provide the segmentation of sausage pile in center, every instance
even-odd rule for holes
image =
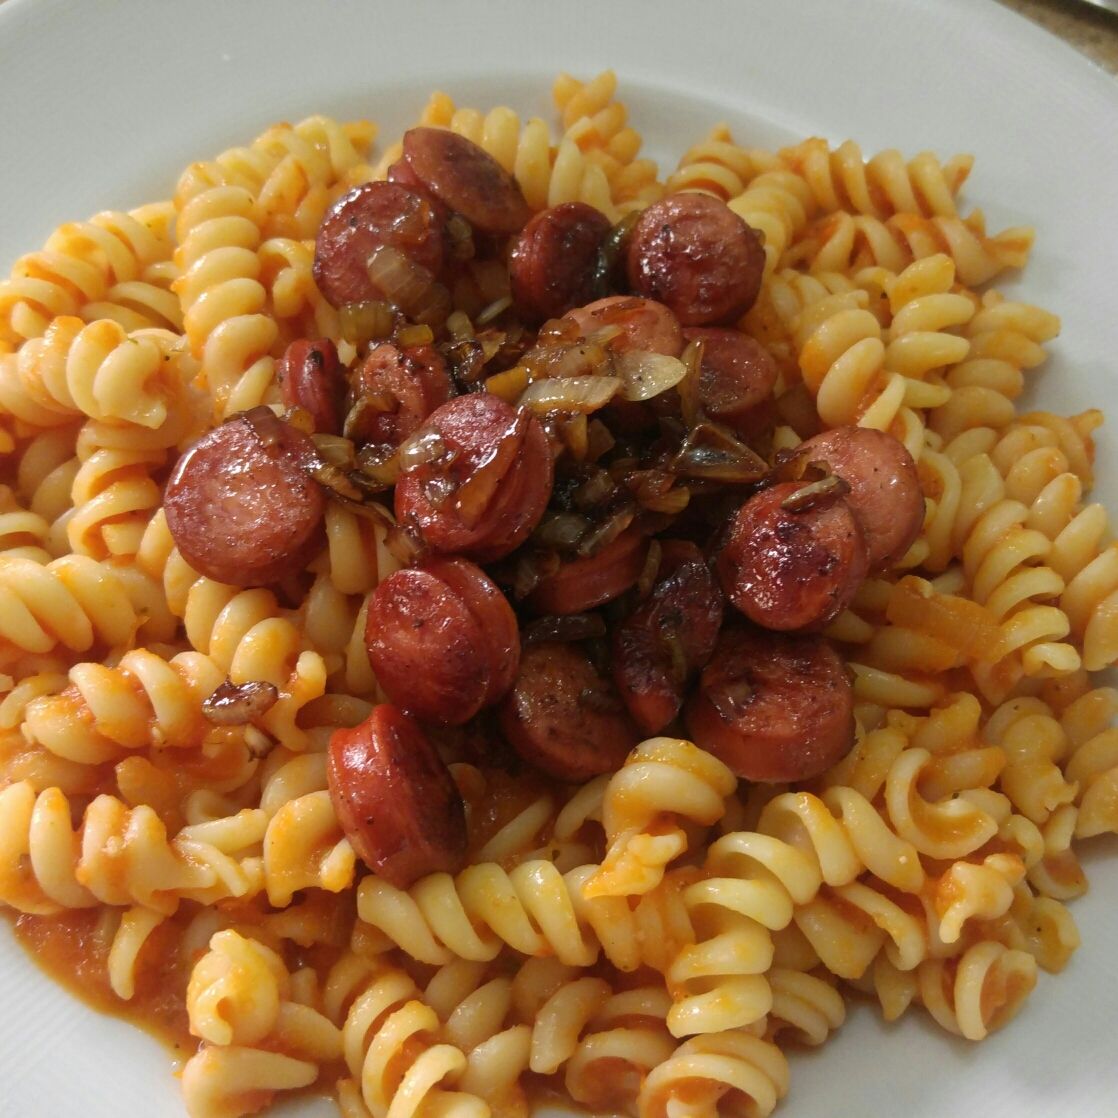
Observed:
[[[340,315],[353,358],[346,366],[331,339],[296,340],[280,363],[285,415],[254,408],[207,434],[180,459],[165,494],[167,521],[183,556],[204,576],[238,586],[268,585],[298,575],[322,542],[325,504],[334,499],[377,517],[390,490],[395,514],[390,543],[408,565],[379,584],[368,606],[366,644],[378,681],[390,699],[359,726],[334,733],[329,760],[331,794],[344,832],[367,865],[399,888],[430,872],[458,868],[467,844],[462,802],[435,744],[447,727],[461,727],[497,764],[528,765],[570,783],[616,769],[641,738],[668,731],[689,737],[749,781],[795,781],[820,774],[847,753],[854,741],[853,690],[842,658],[819,632],[849,603],[865,576],[898,560],[920,532],[924,502],[912,458],[890,435],[858,427],[796,432],[806,439],[794,452],[772,453],[778,364],[758,342],[732,327],[756,300],[766,262],[760,236],[719,200],[700,194],[677,194],[614,226],[598,210],[573,202],[532,214],[515,181],[484,150],[449,131],[416,127],[386,181],[361,184],[332,207],[317,236],[314,278]],[[452,310],[451,287],[468,260],[507,268],[508,293],[470,320]]]

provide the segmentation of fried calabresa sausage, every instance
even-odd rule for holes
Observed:
[[[356,440],[386,446],[397,446],[420,427],[430,414],[454,396],[454,386],[442,355],[430,345],[402,347],[389,342],[381,342],[373,347],[359,366],[354,377],[353,393],[360,410],[347,425],[347,433]]]
[[[679,321],[669,308],[651,299],[623,295],[607,297],[569,311],[564,317],[575,324],[582,337],[587,338],[606,328],[614,328],[617,332],[607,341],[607,348],[619,353],[631,350],[641,350],[660,353],[670,356],[679,356],[683,347],[683,336]]]
[[[378,585],[369,602],[365,635],[370,661],[379,683],[393,702],[424,721],[458,725],[469,720],[484,706],[492,705],[511,687],[519,666],[520,642],[516,618],[504,595],[479,568],[467,560],[433,558],[416,568],[397,571]]]
[[[527,600],[529,607],[542,614],[564,615],[584,612],[617,598],[637,582],[643,569],[649,544],[644,533],[635,528],[629,528],[594,555],[563,562],[555,573],[542,579]]]
[[[403,890],[428,873],[457,871],[464,859],[467,841],[464,805],[449,771],[421,727],[393,706],[385,704],[376,707],[365,721],[353,728],[336,730],[331,737],[327,760],[328,787],[338,820],[355,853],[378,877]]]
[[[698,193],[678,193],[653,204],[642,213],[632,231],[627,248],[627,276],[634,293],[659,301],[669,307],[684,326],[718,324],[732,321],[750,308],[759,294],[766,259],[758,234],[720,200]]]
[[[314,460],[314,447],[308,436],[276,417],[271,410],[263,406],[237,416],[203,436],[179,460],[165,488],[164,506],[168,527],[183,557],[197,572],[216,581],[239,586],[257,586],[271,584],[302,570],[322,541],[325,499],[321,486],[308,475],[307,464]]]
[[[818,776],[840,760],[854,744],[853,692],[850,678],[838,652],[821,636],[771,633],[744,627],[725,628],[686,710],[686,726],[695,743],[717,756],[742,778],[762,782],[794,782]]]
[[[461,215],[482,233],[509,234],[518,232],[529,220],[531,213],[518,183],[494,158],[473,142],[449,130],[430,127],[417,127],[405,132],[402,143],[403,158],[409,169],[441,203]]]
[[[521,757],[539,769],[563,781],[581,781],[618,768],[640,737],[610,681],[598,673],[581,649],[567,643],[541,642],[524,649],[515,685],[498,708],[500,724],[505,737]]]
[[[435,278],[441,272],[447,256],[447,243],[442,216],[424,193],[393,182],[377,181],[360,185],[341,198],[325,216],[316,238],[314,278],[326,299],[334,306],[386,298],[369,275],[369,260],[376,249],[386,246],[399,250],[410,261]]]
[[[537,322],[558,317],[593,298],[600,249],[610,230],[609,220],[599,211],[582,202],[567,202],[540,212],[531,219],[521,232],[510,254],[509,273],[512,294],[517,311],[526,321]]]
[[[537,418],[525,409],[516,409],[490,393],[476,393],[456,398],[436,410],[414,436],[428,452],[404,465],[395,489],[395,509],[398,522],[417,532],[431,550],[444,554],[460,554],[485,563],[506,555],[524,542],[541,519],[553,487],[553,460],[548,440]]]
[[[346,388],[345,376],[334,342],[327,338],[315,340],[300,339],[291,343],[278,363],[276,370],[284,403],[289,407],[301,407],[311,415],[316,432],[339,434],[342,423],[342,411]]]
[[[796,499],[806,489],[806,483],[787,482],[760,491],[741,506],[733,520],[724,546],[717,559],[717,570],[723,589],[734,606],[757,625],[776,630],[808,630],[822,628],[850,603],[867,572],[866,549],[860,524],[851,509],[841,496],[797,508]]]
[[[761,343],[737,330],[703,327],[688,327],[682,332],[686,342],[701,341],[703,346],[699,375],[699,397],[703,408],[711,418],[748,436],[756,433],[771,417],[765,405],[770,401],[779,371],[776,361]]]
[[[891,435],[882,431],[854,426],[842,426],[817,435],[796,448],[795,457],[805,462],[823,462],[851,487],[845,498],[863,527],[870,571],[885,569],[901,558],[919,535],[924,521],[924,499],[915,462],[903,444]]]
[[[696,545],[676,542],[670,561],[661,564],[660,576],[646,600],[613,631],[612,677],[629,711],[641,730],[650,735],[659,733],[675,719],[683,703],[685,687],[696,672],[706,665],[713,651],[723,619],[723,595]]]

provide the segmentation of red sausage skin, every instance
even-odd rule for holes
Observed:
[[[644,567],[648,544],[644,534],[635,528],[629,528],[593,556],[571,560],[562,564],[556,573],[542,579],[527,600],[529,607],[539,613],[561,615],[577,613],[592,609],[618,597],[636,583]]]
[[[757,234],[720,200],[698,193],[678,193],[652,205],[643,212],[632,231],[627,252],[627,273],[631,289],[638,294],[667,304],[684,326],[720,324],[733,321],[753,305],[760,289],[766,259]]]
[[[340,433],[345,392],[345,378],[335,344],[328,338],[314,341],[302,339],[291,342],[277,366],[277,375],[284,403],[289,407],[301,407],[312,416],[316,433]]]
[[[618,769],[631,749],[637,744],[638,734],[608,679],[603,678],[579,649],[569,644],[545,642],[524,649],[517,681],[498,709],[501,728],[507,740],[524,760],[559,780],[575,782]]]
[[[774,630],[809,630],[822,628],[850,603],[867,572],[866,551],[861,528],[851,509],[841,497],[828,504],[798,512],[785,509],[781,503],[803,488],[800,483],[790,482],[772,486],[749,499],[734,516],[726,542],[717,560],[718,575],[725,593],[735,607],[756,624]]]
[[[434,558],[419,567],[396,572],[378,586],[369,602],[365,635],[370,662],[383,689],[394,703],[424,721],[458,725],[471,719],[481,708],[497,701],[513,684],[519,663],[520,644],[516,618],[503,594],[477,566],[465,560]]]
[[[353,728],[336,730],[330,740],[327,761],[328,787],[339,823],[358,856],[375,873],[393,886],[404,890],[421,877],[436,872],[454,872],[462,865],[467,842],[464,805],[447,767],[417,724],[390,704],[376,706],[366,721]]]
[[[835,474],[848,482],[851,488],[845,498],[860,521],[865,537],[870,570],[884,570],[899,560],[918,537],[924,522],[924,499],[915,462],[903,444],[886,432],[854,426],[844,426],[827,431],[808,440],[796,449],[796,457],[807,462],[824,461]]]
[[[452,400],[435,411],[419,431],[436,436],[445,452],[439,457],[407,467],[402,472],[395,489],[395,510],[398,521],[419,534],[433,552],[466,556],[485,563],[507,555],[526,540],[541,519],[552,490],[553,461],[547,437],[535,416],[487,393],[475,393]]]
[[[795,782],[818,776],[842,759],[854,744],[853,689],[840,656],[825,639],[812,635],[779,634],[744,628],[725,629],[686,709],[686,726],[695,743],[719,757],[741,778],[761,782]]]
[[[368,262],[375,249],[389,245],[437,278],[446,260],[447,246],[442,219],[425,194],[393,182],[379,181],[360,185],[341,198],[326,215],[317,235],[314,265],[314,278],[325,298],[336,308],[348,303],[383,299],[385,295],[373,282],[368,273]]]
[[[454,396],[454,388],[443,357],[433,346],[398,347],[390,342],[382,342],[373,347],[357,370],[354,387],[356,397],[369,396],[377,400],[377,407],[362,411],[349,434],[356,440],[383,446],[397,446],[418,429],[431,413]]]
[[[269,409],[261,408],[236,417],[204,435],[179,460],[165,488],[164,506],[168,527],[182,556],[198,573],[222,583],[239,586],[266,586],[301,571],[322,542],[325,499],[321,488],[308,474],[303,465],[315,451],[307,435],[275,417]]]

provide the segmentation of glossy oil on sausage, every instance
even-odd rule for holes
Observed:
[[[385,295],[370,278],[368,264],[373,252],[382,245],[394,248],[435,278],[442,270],[447,255],[447,243],[442,219],[425,194],[396,183],[378,181],[360,185],[341,198],[325,216],[316,238],[314,278],[323,295],[335,308],[350,303],[384,299]]]
[[[695,743],[718,757],[743,779],[762,782],[795,782],[818,776],[844,757],[854,743],[853,693],[849,675],[837,651],[821,636],[771,633],[742,627],[725,629],[686,709],[686,726]]]
[[[679,715],[688,681],[707,663],[713,651],[723,619],[723,597],[714,577],[695,546],[690,544],[690,554],[664,571],[646,600],[614,630],[612,649],[613,679],[633,719],[647,735],[658,734]]]
[[[331,737],[327,759],[328,788],[339,823],[358,857],[377,875],[396,887],[404,890],[428,873],[457,871],[464,859],[467,841],[464,805],[449,771],[421,727],[390,704],[376,706],[366,721],[353,728],[336,730]]]
[[[345,377],[334,342],[327,338],[315,340],[300,339],[291,343],[278,363],[276,371],[284,403],[289,407],[301,407],[311,415],[316,432],[336,434],[340,432],[346,386]]]
[[[640,737],[610,681],[598,673],[586,655],[573,644],[545,642],[529,646],[523,652],[517,681],[498,709],[500,725],[507,740],[524,760],[561,781],[576,782],[619,768]]]
[[[353,385],[354,402],[359,405],[364,397],[368,406],[361,406],[346,431],[355,441],[395,447],[416,431],[432,412],[453,397],[454,386],[442,355],[430,345],[403,347],[383,341],[373,347],[357,369]]]
[[[417,568],[399,570],[377,586],[368,605],[365,639],[371,665],[381,686],[393,702],[422,721],[461,725],[483,708],[494,703],[511,687],[519,665],[520,644],[516,618],[504,595],[478,567],[463,559],[434,559]]]
[[[774,630],[809,630],[822,628],[850,603],[867,572],[866,550],[860,525],[845,500],[841,496],[797,512],[785,507],[785,502],[803,490],[803,484],[792,482],[775,485],[751,497],[734,516],[725,544],[717,559],[718,575],[727,597],[740,612],[757,624]]]
[[[861,524],[865,538],[870,570],[884,570],[901,558],[919,535],[924,521],[924,499],[916,466],[910,454],[901,442],[886,432],[854,426],[842,426],[815,436],[797,448],[796,457],[805,462],[821,461],[851,486],[846,499]]]
[[[484,563],[504,556],[523,543],[540,521],[551,494],[554,468],[550,445],[538,419],[525,409],[516,409],[492,394],[482,392],[456,398],[436,410],[413,438],[428,440],[433,449],[430,459],[415,461],[403,467],[395,489],[395,509],[398,522],[419,535],[430,550],[443,554],[459,554]]]
[[[314,458],[314,447],[307,435],[279,419],[267,408],[258,408],[234,418],[203,436],[179,460],[165,488],[164,506],[168,527],[184,559],[199,573],[219,582],[240,586],[265,586],[301,571],[322,542],[325,500],[321,486],[308,475],[305,464]]]
[[[494,158],[473,142],[449,130],[430,127],[416,127],[405,133],[402,141],[403,157],[412,173],[449,209],[460,214],[482,233],[509,234],[518,232],[529,220],[531,213],[517,182]]]
[[[648,543],[644,533],[634,528],[629,528],[594,555],[564,562],[554,574],[544,577],[527,599],[527,606],[541,614],[564,615],[584,612],[617,598],[636,583],[643,569],[648,549]]]
[[[618,353],[633,350],[651,351],[675,357],[683,351],[683,336],[679,321],[669,308],[653,300],[628,296],[610,296],[571,310],[564,318],[574,323],[581,337],[588,338],[604,328],[613,328],[617,331],[606,344],[609,349]]]
[[[776,361],[761,343],[737,330],[705,327],[688,327],[682,332],[686,342],[702,341],[703,349],[699,375],[699,398],[704,411],[713,419],[747,436],[755,435],[769,417],[764,405],[771,400],[779,370]]]
[[[714,325],[733,321],[752,306],[759,292],[766,259],[758,234],[718,199],[698,193],[679,193],[647,207],[633,228],[627,251],[627,275],[632,292],[666,304],[684,326]]]
[[[582,202],[568,202],[545,210],[535,215],[522,230],[510,254],[509,275],[514,305],[523,319],[535,323],[557,317],[593,299],[600,248],[610,230],[609,220],[599,211]]]

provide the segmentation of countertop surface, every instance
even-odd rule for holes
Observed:
[[[1076,0],[999,0],[1007,7],[1023,15],[1069,43],[1085,55],[1099,67],[1113,75],[1118,75],[1118,16]]]

